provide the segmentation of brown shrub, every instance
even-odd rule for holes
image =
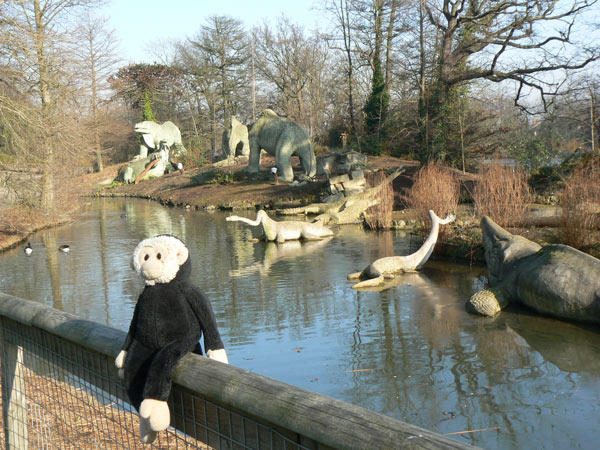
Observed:
[[[600,225],[600,171],[597,167],[589,165],[577,167],[565,181],[565,185],[560,195],[560,202],[562,211],[561,218],[561,231],[563,243],[579,249],[583,249],[592,243],[590,230],[597,230]]]
[[[392,183],[387,183],[383,187],[379,195],[381,200],[378,204],[368,208],[365,212],[365,224],[368,229],[390,229],[392,224],[392,215],[394,200],[394,193]],[[382,170],[374,173],[367,173],[365,178],[368,185],[372,187],[379,185],[386,180],[386,175]]]
[[[519,166],[513,167],[508,167],[502,164],[496,157],[490,165],[479,171],[479,179],[474,187],[473,198],[476,214],[480,216],[487,215],[502,227],[513,226],[519,226],[524,223],[528,205],[532,197],[524,171]]]
[[[408,207],[414,210],[422,230],[429,230],[430,226],[430,222],[428,211],[432,210],[442,219],[456,210],[459,201],[460,191],[460,184],[457,178],[450,169],[437,162],[433,162],[426,165],[419,170],[415,177],[415,181],[408,194],[404,200]],[[443,232],[445,228],[440,229],[440,237],[443,237]]]

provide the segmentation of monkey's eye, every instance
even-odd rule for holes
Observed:
[[[149,259],[149,255],[147,254],[144,256],[144,260],[147,261]]]
[[[156,256],[159,261],[161,258],[161,253],[157,253],[157,256]]]

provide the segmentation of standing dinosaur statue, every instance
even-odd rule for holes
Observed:
[[[257,214],[257,219],[253,221],[247,218],[236,216],[228,216],[225,221],[240,221],[248,224],[252,226],[262,225],[265,238],[268,241],[274,241],[281,243],[289,240],[304,239],[321,239],[327,236],[333,236],[333,231],[326,227],[320,224],[300,221],[286,221],[278,222],[270,218],[264,210],[260,210]]]
[[[359,279],[364,280],[357,283],[351,287],[354,289],[377,286],[383,284],[386,278],[394,278],[394,274],[400,272],[407,272],[414,271],[421,268],[427,261],[431,255],[437,241],[440,225],[447,224],[455,220],[455,215],[448,215],[445,219],[441,219],[431,210],[428,211],[432,222],[430,233],[424,243],[415,253],[404,256],[391,256],[378,259],[365,268],[363,271],[350,274],[347,278],[352,280]]]
[[[318,214],[312,223],[330,224],[328,223],[340,225],[361,222],[365,211],[370,207],[380,203],[380,193],[385,186],[399,176],[405,170],[401,165],[381,183],[376,186],[359,193],[344,198],[338,201],[329,203],[313,203],[307,206],[277,210],[278,214],[283,215]]]

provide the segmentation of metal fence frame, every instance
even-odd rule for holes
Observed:
[[[114,366],[114,360],[125,338],[124,332],[30,301],[0,293],[0,332],[2,360],[2,402],[4,439],[7,449],[65,449],[72,448],[95,449],[175,448],[258,449],[395,449],[400,448],[453,449],[474,448],[465,444],[435,433],[350,404],[193,354],[186,355],[176,369],[170,399],[171,425],[151,446],[142,444],[138,437],[137,414],[130,404]]]

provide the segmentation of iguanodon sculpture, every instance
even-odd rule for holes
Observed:
[[[391,182],[396,178],[405,170],[401,165],[381,183],[376,186],[334,202],[328,203],[313,203],[307,206],[277,210],[277,213],[283,215],[318,214],[313,221],[325,224],[331,223],[339,225],[362,222],[365,211],[370,207],[379,203],[381,199],[380,194],[384,186]]]
[[[278,222],[270,218],[264,210],[260,210],[257,214],[257,219],[253,221],[247,218],[236,216],[228,216],[225,221],[240,221],[248,224],[252,226],[257,226],[261,225],[263,229],[265,239],[268,241],[275,241],[279,243],[290,240],[303,239],[321,239],[327,236],[333,236],[333,231],[326,227],[319,224],[300,221],[286,221]]]
[[[490,288],[476,293],[468,300],[466,306],[468,311],[488,316],[494,316],[511,302],[518,302],[540,313],[549,315],[559,318],[600,324],[600,260],[566,245],[557,244],[542,246],[518,235],[513,235],[495,223],[489,217],[483,216],[481,223],[486,262],[488,267]]]
[[[140,152],[135,159],[142,159],[148,156],[148,150],[151,149],[155,151],[161,150],[165,146],[169,149],[175,144],[175,149],[172,156],[180,156],[185,153],[185,149],[182,143],[181,134],[179,129],[174,123],[167,121],[161,124],[151,121],[142,121],[134,125],[134,131],[141,134],[144,142],[140,147]]]
[[[308,131],[302,125],[289,119],[279,117],[273,110],[265,109],[254,123],[248,127],[248,135],[250,147],[249,160],[247,168],[248,173],[259,173],[261,149],[274,156],[279,175],[279,180],[285,182],[291,182],[295,179],[290,159],[292,155],[298,156],[303,170],[306,177],[314,177],[316,173],[316,159]]]
[[[441,219],[431,210],[429,210],[429,215],[431,219],[431,229],[428,236],[420,248],[415,253],[404,256],[394,256],[381,258],[368,265],[363,271],[354,273],[348,275],[348,279],[353,280],[357,279],[364,280],[357,283],[352,286],[353,289],[357,289],[376,286],[383,284],[386,278],[394,278],[394,273],[414,271],[420,269],[427,261],[431,255],[436,244],[439,232],[439,226],[450,223],[455,220],[455,215],[448,215],[445,219]]]
[[[248,127],[240,122],[233,114],[230,119],[230,124],[228,129],[224,131],[222,139],[223,156],[229,161],[233,161],[237,155],[248,156],[250,152],[250,147],[248,133]]]

